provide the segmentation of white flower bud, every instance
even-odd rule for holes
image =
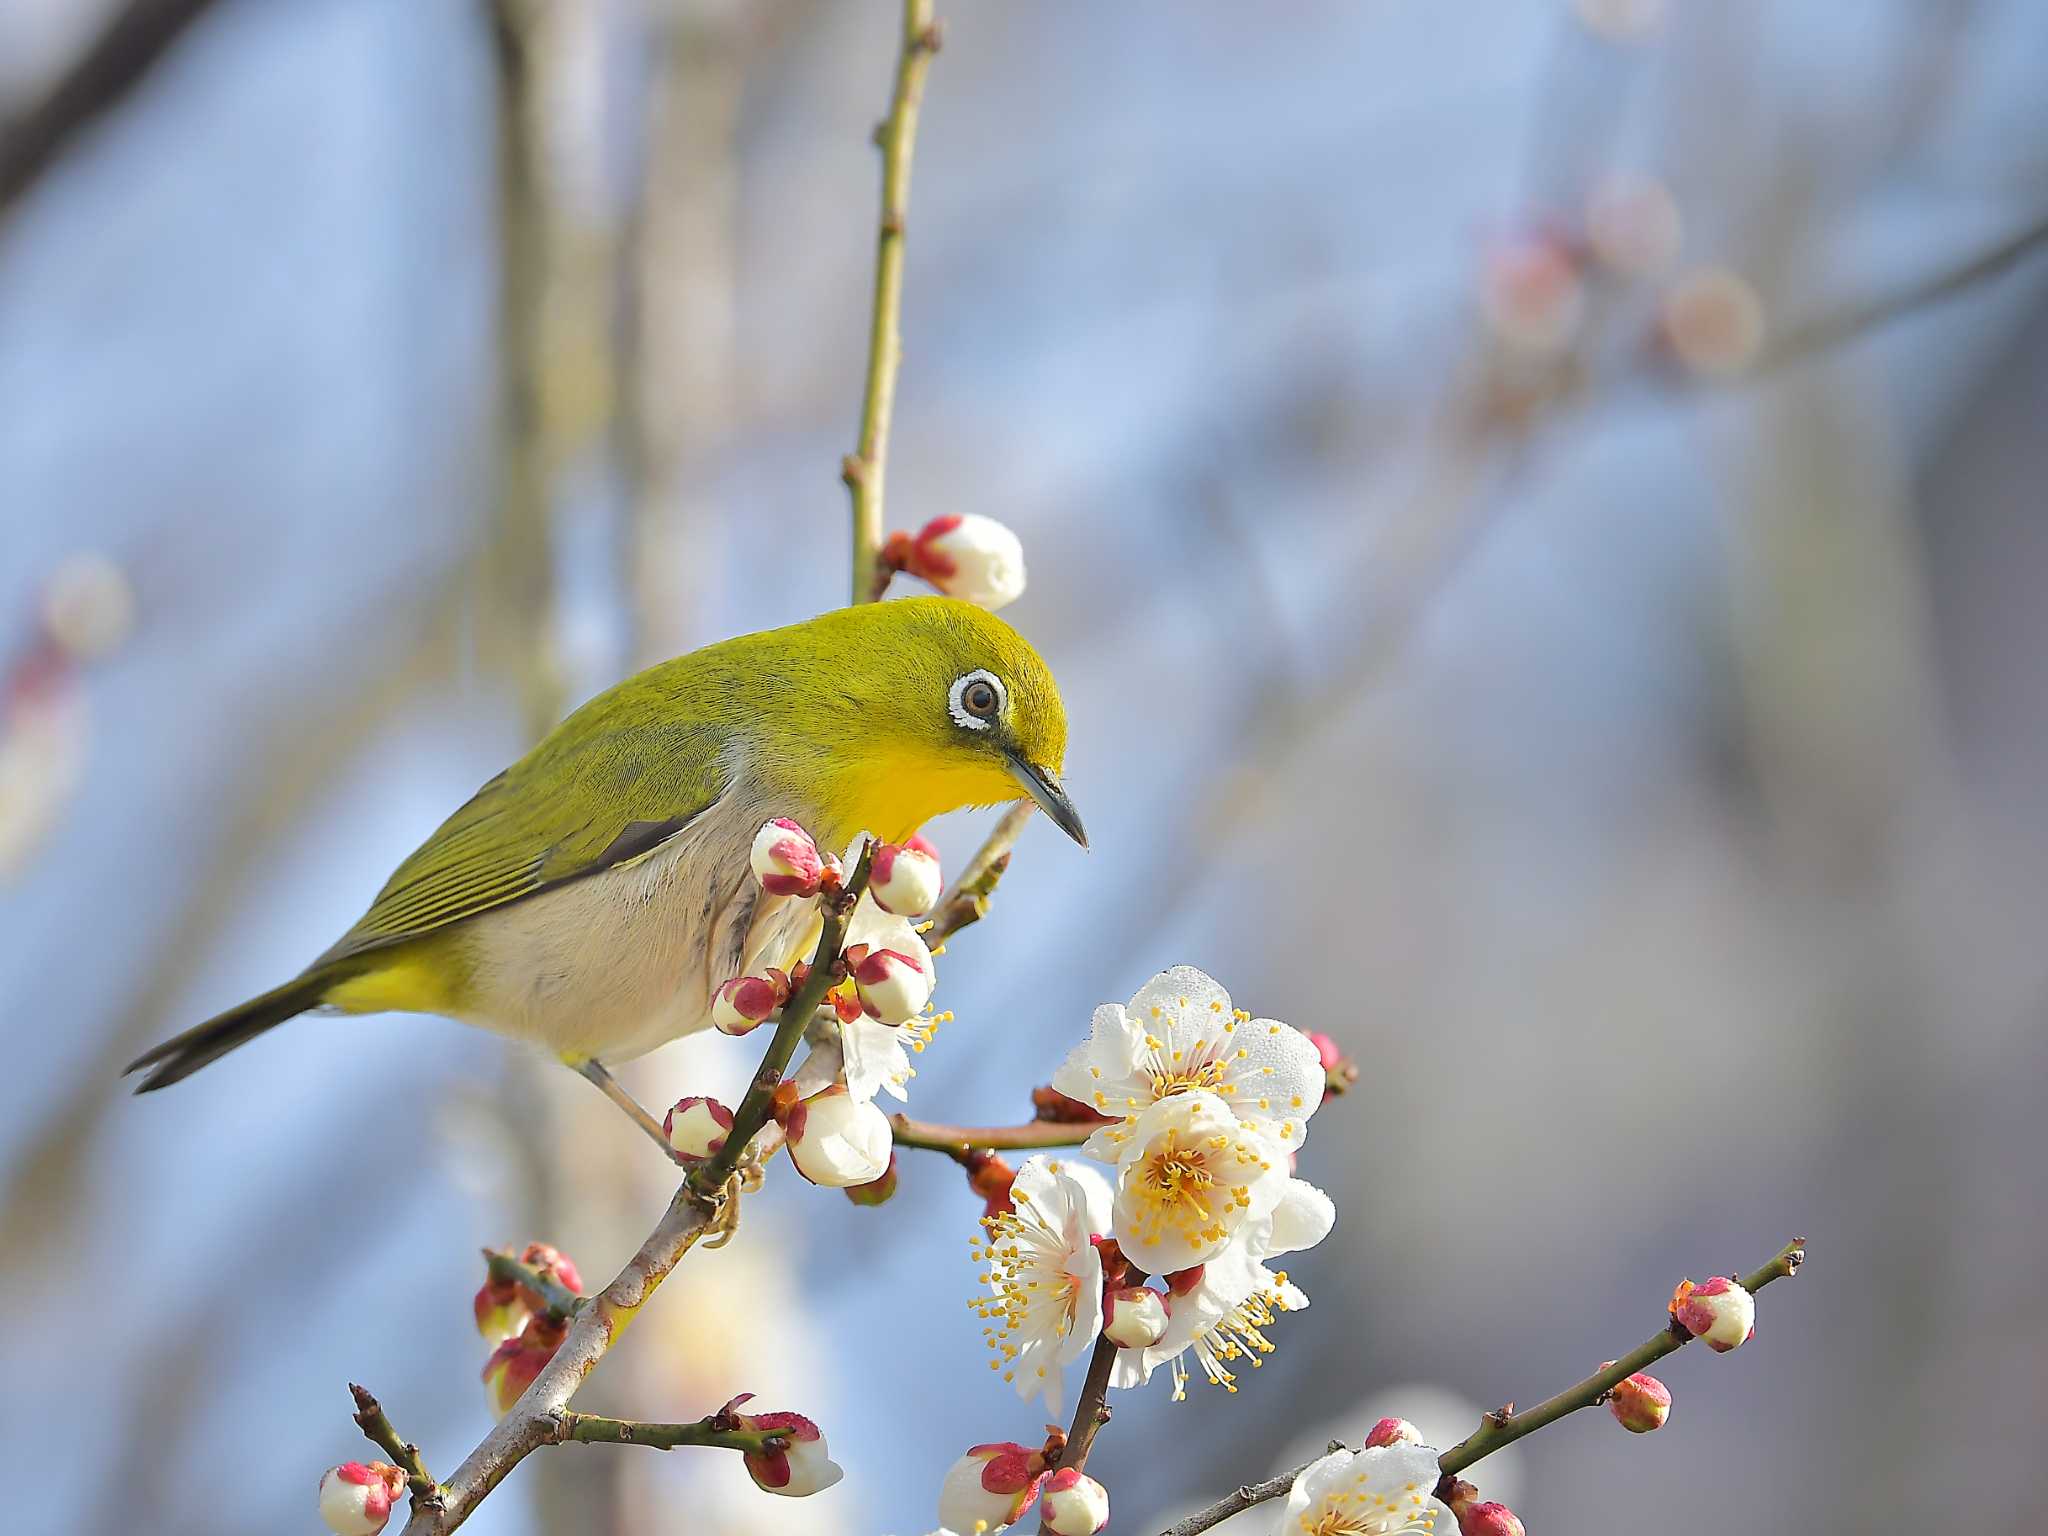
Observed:
[[[751,1394],[743,1394],[727,1404],[726,1412],[741,1430],[772,1432],[785,1438],[787,1444],[781,1449],[743,1455],[745,1466],[758,1487],[767,1492],[788,1497],[806,1497],[833,1486],[843,1478],[843,1469],[831,1460],[826,1441],[815,1423],[804,1415],[783,1411],[755,1414],[733,1412],[737,1405],[750,1399]]]
[[[1044,1526],[1056,1536],[1094,1536],[1105,1529],[1109,1520],[1110,1505],[1106,1487],[1074,1468],[1063,1468],[1052,1475],[1044,1485],[1040,1499]]]
[[[702,1161],[722,1150],[734,1119],[731,1110],[715,1099],[691,1095],[680,1100],[664,1116],[663,1128],[671,1146],[679,1158],[692,1162]]]
[[[873,948],[852,966],[852,977],[864,1013],[886,1025],[905,1025],[918,1017],[929,1001],[935,983],[929,967],[915,956],[891,949]]]
[[[935,847],[919,835],[902,845],[883,844],[878,850],[871,868],[869,890],[876,904],[886,913],[909,916],[921,915],[936,905],[942,890],[941,868]]]
[[[789,818],[776,818],[764,824],[757,833],[750,851],[750,865],[753,873],[767,893],[780,896],[810,897],[818,892],[824,865],[815,842],[803,828]]]
[[[734,979],[721,985],[712,999],[711,1017],[714,1027],[722,1033],[739,1037],[750,1032],[779,1009],[786,995],[773,978],[749,976]]]
[[[842,1086],[834,1086],[797,1103],[785,1122],[786,1141],[792,1158],[801,1175],[819,1185],[840,1188],[871,1183],[885,1174],[894,1145],[888,1117],[871,1103],[855,1101]]]
[[[1166,1306],[1160,1293],[1146,1286],[1135,1285],[1112,1288],[1105,1292],[1103,1334],[1121,1348],[1143,1349],[1156,1344],[1165,1333],[1168,1323]]]
[[[1731,1277],[1715,1276],[1697,1285],[1688,1280],[1681,1282],[1670,1305],[1671,1315],[1693,1336],[1700,1339],[1716,1352],[1728,1352],[1745,1342],[1754,1332],[1755,1307],[1753,1295]]]
[[[1043,1474],[1043,1455],[1018,1443],[1004,1442],[972,1446],[948,1471],[941,1488],[938,1512],[941,1526],[952,1532],[996,1532],[1018,1520],[1034,1499]]]
[[[338,1536],[378,1536],[389,1520],[393,1503],[405,1488],[404,1474],[397,1468],[379,1460],[366,1464],[352,1461],[330,1469],[320,1479],[318,1507],[323,1522]]]
[[[977,514],[953,514],[932,519],[911,539],[905,567],[947,594],[994,611],[1020,597],[1026,586],[1024,556],[1018,536],[1004,524]]]

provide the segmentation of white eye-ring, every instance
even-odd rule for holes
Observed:
[[[965,729],[984,732],[1001,713],[1005,700],[1005,691],[1001,680],[986,670],[976,670],[956,679],[950,689],[948,707],[950,715],[956,724]]]

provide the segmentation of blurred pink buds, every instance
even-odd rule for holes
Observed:
[[[835,1084],[793,1104],[782,1118],[787,1145],[797,1170],[810,1182],[829,1187],[844,1188],[872,1183],[886,1175],[893,1150],[893,1136],[887,1116],[873,1104],[854,1100],[843,1085]]]
[[[1661,1427],[1668,1418],[1672,1402],[1671,1392],[1658,1378],[1639,1372],[1629,1376],[1611,1390],[1608,1404],[1615,1420],[1631,1433],[1648,1433]],[[1606,1361],[1601,1368],[1605,1369],[1616,1362]]]
[[[572,1259],[550,1244],[535,1242],[529,1244],[520,1257],[523,1262],[532,1266],[544,1277],[579,1295],[583,1293],[580,1274]]]
[[[970,1189],[985,1201],[985,1215],[992,1216],[1012,1211],[1011,1191],[1016,1175],[1015,1169],[998,1155],[977,1149],[971,1149],[964,1164]]]
[[[736,1412],[753,1394],[741,1394],[726,1404],[720,1415],[740,1431],[773,1433],[787,1442],[779,1449],[743,1453],[744,1464],[757,1486],[765,1491],[784,1496],[804,1498],[840,1482],[844,1472],[830,1457],[825,1439],[814,1422],[801,1414],[780,1411],[758,1414]]]
[[[1075,1468],[1062,1468],[1046,1479],[1041,1492],[1041,1513],[1044,1526],[1056,1536],[1094,1536],[1105,1529],[1109,1520],[1109,1495],[1103,1485]]]
[[[733,1112],[715,1099],[699,1096],[688,1096],[677,1101],[664,1116],[663,1130],[678,1160],[690,1163],[699,1162],[721,1151],[733,1124]]]
[[[947,1472],[940,1494],[938,1514],[941,1527],[954,1532],[996,1531],[1018,1520],[1036,1496],[1045,1465],[1045,1454],[1012,1441],[972,1446]]]
[[[1164,1297],[1158,1292],[1141,1284],[1108,1288],[1105,1292],[1103,1334],[1121,1348],[1146,1348],[1157,1343],[1166,1331],[1168,1317]]]
[[[1366,1437],[1364,1443],[1365,1448],[1402,1445],[1419,1445],[1424,1443],[1421,1433],[1411,1422],[1396,1417],[1385,1417],[1378,1421]]]
[[[1659,181],[1639,174],[1615,173],[1600,182],[1589,197],[1586,213],[1586,236],[1593,252],[1602,264],[1618,274],[1631,277],[1656,275],[1668,269],[1678,256],[1682,239],[1681,214],[1669,190]]]
[[[1318,1053],[1319,1061],[1325,1075],[1325,1095],[1342,1094],[1357,1082],[1360,1070],[1344,1053],[1334,1038],[1322,1032],[1311,1032],[1307,1037]]]
[[[1686,1279],[1679,1284],[1670,1303],[1670,1312],[1677,1324],[1717,1352],[1728,1352],[1753,1336],[1755,1311],[1753,1296],[1731,1277],[1716,1276],[1698,1285]]]
[[[319,1486],[318,1505],[321,1519],[338,1536],[375,1536],[386,1527],[394,1502],[406,1488],[405,1475],[399,1468],[378,1460],[369,1463],[349,1462],[329,1469],[322,1475]]]
[[[1026,576],[1022,546],[1015,533],[998,521],[976,514],[952,514],[934,518],[914,535],[899,531],[890,536],[882,557],[887,564],[924,579],[942,592],[994,611],[1015,600],[1025,590]]]
[[[488,1278],[474,1297],[474,1311],[477,1328],[482,1337],[494,1347],[508,1338],[515,1336],[525,1328],[533,1310],[525,1290],[516,1281]]]
[[[494,1416],[502,1419],[552,1358],[566,1334],[566,1325],[536,1313],[522,1332],[501,1342],[486,1362],[481,1375]]]
[[[1584,314],[1585,294],[1578,261],[1560,240],[1541,234],[1527,234],[1490,252],[1483,267],[1480,294],[1482,312],[1492,332],[1512,350],[1545,355],[1562,351],[1572,342]]]
[[[1693,374],[1710,378],[1728,378],[1746,371],[1762,349],[1765,327],[1763,306],[1754,288],[1741,276],[1725,268],[1704,268],[1682,275],[1664,297],[1659,319],[1662,340],[1683,367]]]
[[[722,1033],[735,1036],[747,1034],[778,1011],[788,997],[790,986],[788,978],[777,970],[766,976],[745,976],[724,982],[713,995],[711,1012],[713,1025]]]
[[[849,1200],[857,1206],[874,1207],[884,1204],[894,1196],[898,1188],[897,1158],[892,1146],[887,1168],[879,1178],[865,1183],[845,1187],[844,1192]]]
[[[756,834],[750,853],[750,865],[753,873],[765,891],[776,896],[811,897],[819,890],[825,864],[815,842],[803,828],[789,818],[776,818],[765,823]]]
[[[878,849],[871,867],[869,890],[879,908],[892,915],[915,916],[928,912],[937,902],[942,890],[941,867],[936,848],[921,836],[914,836],[903,845],[884,844]]]
[[[931,998],[934,982],[929,966],[912,955],[884,948],[865,948],[856,944],[847,953],[850,972],[863,1013],[886,1025],[897,1026],[911,1022],[922,1013]]]

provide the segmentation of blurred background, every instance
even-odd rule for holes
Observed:
[[[1127,1394],[1094,1462],[1136,1534],[1396,1411],[1451,1439],[1504,1399],[1537,1400],[1650,1334],[1678,1277],[1751,1268],[1803,1233],[1809,1270],[1766,1295],[1752,1348],[1671,1361],[1673,1423],[1640,1442],[1585,1414],[1478,1469],[1537,1533],[2026,1529],[2048,1498],[2043,913],[2048,910],[2048,506],[2048,10],[2024,0],[1515,0],[1357,4],[948,6],[917,153],[889,522],[981,510],[1022,533],[1033,584],[1010,612],[1064,680],[1092,856],[1033,824],[988,923],[955,942],[912,1110],[937,1120],[1015,1121],[1101,1002],[1183,959],[1212,970],[1245,1006],[1345,1040],[1365,1080],[1318,1118],[1301,1166],[1338,1200],[1337,1233],[1291,1270],[1315,1299],[1240,1393]],[[670,1180],[619,1115],[571,1076],[476,1032],[409,1016],[296,1023],[164,1096],[130,1099],[116,1072],[140,1048],[292,973],[355,919],[398,858],[568,706],[643,662],[842,602],[849,535],[838,459],[854,445],[896,7],[783,0],[11,0],[0,13],[0,1144],[4,1372],[17,1401],[0,1468],[17,1529],[99,1533],[312,1531],[319,1470],[362,1453],[344,1383],[367,1382],[443,1471],[489,1427],[469,1309],[482,1244],[556,1240],[601,1284],[654,1224]],[[648,1418],[694,1418],[741,1389],[822,1421],[847,1481],[800,1505],[760,1497],[728,1456],[571,1448],[534,1457],[470,1524],[477,1533],[924,1532],[944,1467],[970,1441],[1035,1437],[1040,1423],[984,1366],[966,1243],[979,1208],[950,1164],[922,1159],[879,1212],[777,1178],[730,1249],[694,1254],[579,1403]],[[631,1069],[644,1099],[739,1088],[755,1052],[699,1039]],[[956,869],[989,821],[969,815],[934,830]]]

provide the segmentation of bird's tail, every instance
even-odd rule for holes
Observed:
[[[152,1069],[134,1091],[141,1093],[160,1089],[177,1082],[266,1031],[320,1004],[335,978],[314,971],[277,987],[163,1042],[138,1057],[124,1069],[124,1076],[146,1068]]]

